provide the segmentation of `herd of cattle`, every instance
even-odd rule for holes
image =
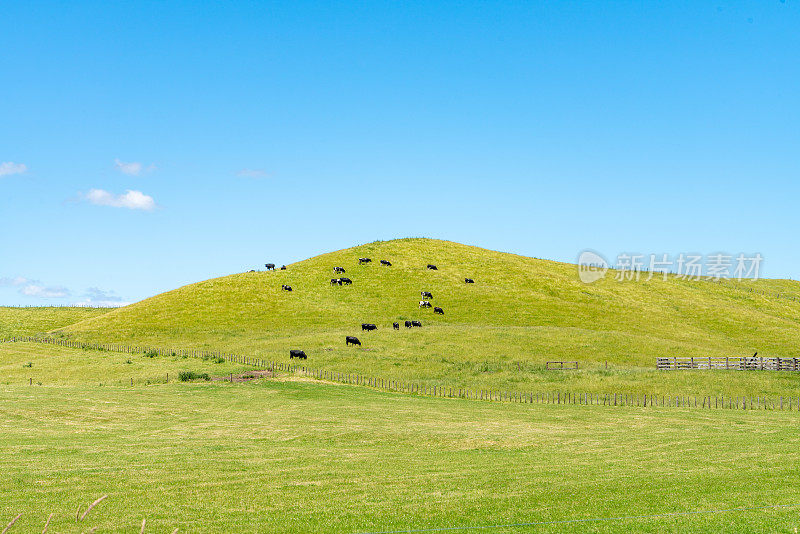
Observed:
[[[419,301],[419,308],[433,308],[433,312],[436,314],[444,315],[444,310],[440,307],[432,305],[429,299],[433,299],[433,294],[428,291],[421,291],[421,298],[424,299]],[[330,278],[330,285],[352,285],[353,281],[346,277]],[[307,355],[303,350],[295,349],[290,349],[290,359],[297,358],[306,359]],[[357,337],[348,335],[346,338],[346,346],[361,346],[361,342]],[[421,321],[415,320],[405,320],[404,325],[407,328],[422,327]],[[369,323],[361,323],[362,331],[368,331],[377,330],[377,325]],[[366,265],[372,262],[371,258],[364,257],[358,259],[358,265]],[[332,269],[335,274],[345,274],[346,270],[343,267],[337,266]],[[393,264],[387,260],[380,260],[380,265],[389,267]],[[272,263],[267,263],[265,266],[267,270],[275,270],[276,266]],[[437,266],[433,264],[427,264],[426,268],[429,270],[438,270]],[[291,292],[292,287],[284,284],[281,290]],[[393,322],[393,329],[398,331],[400,327],[399,322]],[[475,281],[471,278],[465,278],[464,282],[472,285]],[[286,266],[284,265],[279,268],[286,271]]]

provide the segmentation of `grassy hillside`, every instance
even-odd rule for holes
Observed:
[[[71,307],[39,307],[25,308],[0,306],[0,339],[16,336],[27,336],[45,332],[72,324],[90,318],[97,317],[109,312],[109,308]]]
[[[523,257],[437,240],[405,239],[368,244],[323,255],[291,265],[286,271],[243,273],[190,285],[59,330],[62,335],[84,340],[199,348],[210,347],[285,361],[290,348],[306,349],[315,367],[393,377],[450,381],[472,387],[483,385],[521,386],[562,379],[541,370],[547,360],[577,360],[594,373],[592,380],[602,380],[606,361],[614,371],[653,369],[656,356],[740,356],[758,352],[765,356],[800,357],[800,302],[742,290],[749,287],[798,293],[798,284],[790,281],[765,281],[722,284],[674,279],[617,283],[612,275],[589,286],[580,282],[574,265]],[[421,289],[434,293],[433,304],[445,308],[443,317],[418,308]],[[342,287],[329,285],[333,266],[343,266],[355,284]],[[423,329],[392,331],[391,322],[422,319]],[[363,343],[362,350],[344,347],[345,335],[357,335]],[[378,332],[361,333],[361,322],[377,323]],[[373,264],[359,267],[357,258],[371,256]],[[392,268],[378,265],[380,258],[392,261]],[[281,291],[281,284],[292,285],[294,292]],[[425,269],[427,263],[437,264],[437,272]],[[464,284],[464,277],[474,277],[476,284]]]
[[[49,532],[85,532],[97,525],[100,532],[137,532],[144,517],[149,532],[247,532],[367,532],[628,517],[623,519],[496,529],[492,532],[791,532],[800,525],[796,508],[753,509],[762,506],[795,504],[800,487],[800,438],[797,413],[537,405],[496,404],[379,393],[364,388],[300,382],[267,381],[249,384],[174,384],[131,388],[0,386],[0,469],[5,475],[0,491],[0,525],[23,512],[12,532],[40,532],[49,513],[55,513]],[[106,493],[110,497],[76,525],[75,510]],[[742,508],[750,510],[647,518],[634,516]]]

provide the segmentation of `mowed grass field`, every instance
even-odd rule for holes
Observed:
[[[605,279],[589,285],[580,282],[575,265],[535,259],[431,239],[404,239],[373,243],[322,255],[289,266],[286,271],[242,273],[190,285],[57,330],[54,335],[80,340],[166,347],[218,349],[278,361],[287,361],[289,349],[304,349],[309,356],[307,365],[320,369],[457,387],[534,391],[567,388],[578,391],[605,392],[613,389],[653,394],[795,395],[799,383],[794,375],[723,373],[656,373],[654,364],[658,356],[697,357],[738,357],[758,353],[763,356],[800,357],[800,301],[800,283],[782,280],[719,283],[643,276],[640,281],[615,282],[613,271]],[[565,373],[544,371],[546,361],[579,361],[582,371]],[[432,304],[444,308],[444,316],[417,307],[422,290],[433,292]],[[353,286],[330,286],[334,266],[344,266]],[[390,324],[411,319],[422,320],[423,329],[393,331]],[[362,342],[362,349],[345,347],[346,335],[357,335]],[[361,323],[375,323],[378,331],[361,332]],[[357,260],[363,256],[371,257],[374,263],[360,267]],[[392,267],[379,266],[379,259],[391,260]],[[282,284],[292,285],[293,292],[281,291]],[[426,270],[428,262],[438,265],[437,271]],[[767,291],[766,295],[748,292],[749,288]],[[475,284],[464,284],[464,277],[475,278]]]
[[[55,513],[49,532],[85,532],[97,525],[100,532],[138,532],[144,517],[151,532],[275,532],[365,532],[538,523],[534,525],[485,529],[489,532],[791,532],[800,525],[800,507],[752,508],[800,503],[800,417],[798,413],[505,404],[411,396],[314,382],[278,379],[247,383],[178,383],[135,387],[61,386],[38,387],[0,385],[0,524],[24,513],[10,532],[40,532],[49,513]],[[74,512],[104,494],[110,496],[77,525]],[[734,509],[749,510],[667,516],[662,514]]]

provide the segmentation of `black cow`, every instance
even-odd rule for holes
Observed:
[[[290,359],[292,359],[296,357],[302,359],[307,359],[307,356],[303,350],[299,350],[294,349],[290,350]]]
[[[340,282],[346,285],[350,285],[353,283],[352,280],[346,277],[343,277],[339,279],[342,281]]]
[[[362,326],[362,331],[367,331],[376,330],[377,328],[378,327],[374,324],[362,323],[361,328]]]
[[[287,285],[282,285],[282,290],[291,292],[292,291],[292,287]]]
[[[464,281],[469,284],[474,283],[474,280],[470,278],[465,278]]]
[[[337,267],[339,266],[335,267],[334,266],[333,271],[336,273],[342,273],[342,274],[346,273],[345,269],[342,267]]]
[[[432,270],[438,270],[436,266],[437,265],[429,264],[427,265],[427,269]]]
[[[399,323],[397,322],[393,322],[393,327],[395,330],[399,330]]]
[[[420,321],[416,320],[412,320],[411,322],[413,327],[422,327],[422,325]]]
[[[390,262],[386,260],[380,260],[380,264],[386,266],[392,266],[391,262]]]
[[[266,263],[265,266],[267,270],[275,270],[275,264],[271,263]]]
[[[250,273],[257,272],[255,270],[251,270],[247,271]]]
[[[330,285],[337,285],[337,284],[341,286],[342,284],[342,280],[340,279],[335,278],[330,280]]]
[[[348,346],[352,344],[352,345],[356,345],[361,346],[361,342],[356,337],[352,336],[346,336],[346,345]]]
[[[369,258],[365,257],[363,258],[359,258],[358,262],[360,263],[358,264],[366,264],[371,262],[372,260]]]
[[[423,291],[421,291],[421,297],[424,299],[428,298],[432,300],[433,296],[431,292]]]
[[[435,314],[439,314],[444,315],[444,312],[442,308],[440,307],[434,307],[433,311],[434,311]]]
[[[405,327],[408,328],[412,328],[413,324],[412,325],[412,321],[406,320],[404,323]]]
[[[281,270],[285,270],[288,268],[284,265],[282,265],[280,269]]]
[[[419,307],[422,308],[429,308],[432,306],[430,302],[428,301],[424,301],[424,300],[419,302]]]

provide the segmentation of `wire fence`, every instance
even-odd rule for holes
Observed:
[[[25,342],[40,343],[72,348],[117,352],[131,354],[149,354],[165,356],[182,356],[225,361],[248,365],[269,371],[274,376],[278,371],[321,381],[368,387],[379,390],[431,397],[505,403],[657,408],[696,408],[700,409],[800,411],[800,397],[782,396],[705,395],[629,393],[610,392],[606,393],[565,391],[561,390],[530,392],[496,389],[470,388],[378,377],[355,373],[318,369],[292,362],[285,362],[217,351],[190,349],[170,349],[84,342],[54,338],[31,336],[6,338],[0,342]],[[131,385],[162,383],[160,378],[131,380]],[[169,381],[169,375],[165,375],[165,382]],[[232,373],[229,381],[235,381]]]
[[[78,349],[105,351],[133,354],[150,354],[156,356],[175,356],[199,358],[205,360],[217,360],[253,366],[265,366],[269,361],[260,358],[214,350],[154,347],[146,346],[136,346],[114,343],[101,343],[83,342],[74,340],[48,337],[44,336],[17,336],[1,339],[0,343],[31,342]]]

